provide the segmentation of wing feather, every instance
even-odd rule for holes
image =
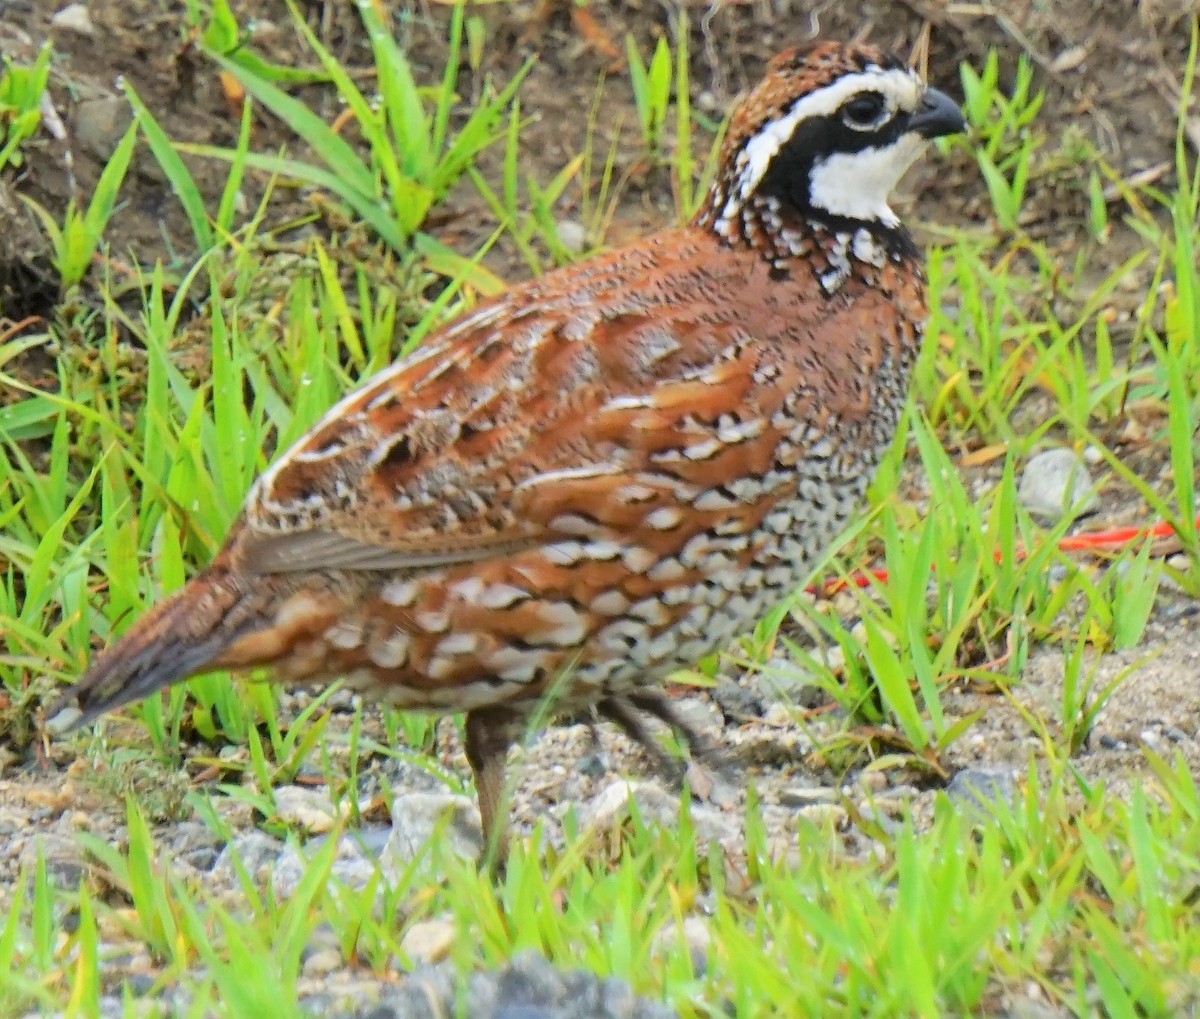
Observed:
[[[838,307],[821,298],[815,281],[794,280],[782,290],[757,254],[729,252],[697,269],[697,236],[685,230],[659,245],[632,247],[574,269],[568,286],[555,273],[515,289],[429,337],[418,352],[385,370],[340,402],[259,480],[247,501],[235,555],[253,571],[431,569],[509,555],[561,537],[581,515],[610,527],[633,529],[649,509],[708,487],[721,477],[768,470],[778,429],[769,425],[787,395],[845,390],[819,374],[842,368],[830,349],[844,351],[857,374],[890,353],[878,330],[882,305],[895,299],[867,291]],[[814,414],[854,418],[870,410],[861,393],[855,404],[811,409]],[[748,420],[757,420],[762,443],[727,441]]]

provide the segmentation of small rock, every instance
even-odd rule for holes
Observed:
[[[731,809],[739,802],[745,787],[739,782],[731,781],[729,776],[723,771],[715,771],[710,773],[711,783],[707,793],[704,798],[716,808]],[[689,781],[696,763],[692,762],[689,766]],[[696,790],[696,783],[692,781],[691,789]]]
[[[405,933],[400,944],[401,951],[413,964],[436,964],[447,958],[455,942],[457,931],[455,924],[447,920],[432,920],[413,924]]]
[[[251,39],[257,44],[261,45],[268,42],[272,42],[280,36],[280,27],[274,22],[264,18],[254,18],[247,26]]]
[[[875,798],[879,800],[904,801],[912,801],[920,794],[916,787],[910,784],[900,784],[880,790],[877,794]]]
[[[1089,52],[1086,46],[1080,45],[1069,47],[1061,52],[1051,63],[1051,71],[1056,74],[1060,74],[1078,69],[1086,60]]]
[[[577,769],[581,775],[594,780],[600,779],[611,769],[606,755],[601,752],[584,754],[579,760]]]
[[[125,99],[113,96],[81,100],[76,107],[73,116],[73,128],[75,136],[85,148],[102,161],[108,160],[132,121],[132,111]]]
[[[62,29],[89,36],[94,35],[94,28],[86,5],[82,3],[72,3],[62,9],[52,16],[51,21],[52,28]]]
[[[269,882],[279,860],[286,847],[283,842],[256,830],[252,830],[236,837],[221,851],[212,869],[214,882],[238,886],[238,863],[256,884],[265,885]]]
[[[869,792],[875,793],[879,793],[889,788],[889,781],[887,776],[883,771],[873,770],[865,771],[858,777],[858,783],[861,788]]]
[[[324,834],[330,832],[345,813],[344,809],[333,804],[326,787],[310,788],[292,785],[278,788],[274,793],[275,816],[291,827],[298,828],[309,834]]]
[[[1053,563],[1048,571],[1048,578],[1051,584],[1056,586],[1061,584],[1068,580],[1074,573],[1077,568],[1073,566],[1070,571],[1064,563]]]
[[[998,800],[1011,801],[1016,791],[1015,780],[1010,772],[986,769],[966,768],[955,774],[946,788],[946,794],[953,801],[974,806],[986,805],[991,801]]]
[[[765,724],[774,728],[786,728],[791,726],[794,720],[795,707],[781,702],[774,702],[769,705],[763,714],[762,720]]]
[[[1175,726],[1170,726],[1164,731],[1167,738],[1175,743],[1182,743],[1188,741],[1190,738],[1186,732]]]
[[[1190,564],[1190,561],[1187,553],[1183,552],[1179,552],[1173,554],[1167,558],[1166,563],[1168,566],[1181,571],[1186,571]]]
[[[23,868],[31,868],[39,856],[44,863],[47,873],[57,888],[63,889],[77,887],[86,869],[83,851],[73,838],[61,836],[49,831],[39,832],[31,839],[23,844],[18,857]]]
[[[561,220],[556,225],[556,231],[559,242],[566,250],[574,254],[578,254],[584,251],[588,245],[587,229],[576,220]]]
[[[789,658],[775,657],[768,662],[755,674],[755,682],[764,700],[778,702],[793,708],[812,709],[825,702],[828,698],[811,671],[801,663]],[[815,652],[815,657],[822,660],[832,670],[843,665],[841,648],[833,648]]]
[[[839,790],[827,787],[817,786],[793,786],[781,790],[779,794],[780,805],[797,808],[802,808],[820,803],[830,803],[837,802],[840,798]]]
[[[754,721],[760,718],[763,711],[763,705],[757,693],[735,682],[723,679],[710,692],[711,697],[728,719],[738,722]]]
[[[362,827],[348,834],[347,837],[353,840],[362,853],[371,858],[378,859],[383,852],[392,833],[391,825],[371,824]]]
[[[893,797],[881,797],[859,801],[854,808],[862,818],[867,819],[885,829],[890,830],[894,821],[902,819],[909,810],[909,801]]]
[[[153,992],[157,988],[158,978],[154,972],[136,972],[125,975],[124,988],[136,997],[143,997]]]
[[[186,853],[198,848],[221,846],[221,838],[208,824],[194,820],[183,820],[176,823],[173,829],[173,851],[177,853]]]
[[[617,779],[599,792],[584,808],[581,815],[582,828],[595,834],[609,832],[621,826],[629,816],[631,804],[636,804],[638,814],[645,824],[668,828],[676,827],[681,806],[680,799],[652,781],[633,781]],[[692,802],[690,809],[690,817],[698,840],[703,843],[715,842],[724,843],[735,836],[736,832],[732,819],[715,808],[702,803]]]
[[[1051,521],[1060,519],[1065,515],[1076,517],[1084,516],[1094,511],[1096,504],[1094,484],[1083,459],[1072,448],[1061,447],[1042,451],[1031,458],[1023,471],[1018,487],[1018,500],[1031,514]]]
[[[1190,601],[1166,605],[1160,611],[1163,619],[1173,621],[1189,620],[1200,614],[1200,605]],[[1168,565],[1172,565],[1168,560]]]
[[[697,732],[708,737],[713,742],[718,742],[723,732],[722,717],[718,708],[706,699],[698,697],[684,697],[675,701],[673,705],[677,714]]]
[[[221,858],[221,850],[214,846],[197,846],[196,849],[189,850],[185,853],[179,853],[178,860],[183,864],[202,874],[207,874],[217,865],[217,861]]]
[[[361,694],[349,687],[343,687],[329,696],[325,702],[325,707],[331,711],[343,711],[351,714],[362,703]],[[246,199],[245,209],[249,212],[249,203]]]
[[[302,968],[303,974],[308,977],[322,977],[341,969],[344,965],[341,952],[336,949],[330,948],[320,950],[309,955],[304,962]]]
[[[469,798],[443,793],[424,793],[416,792],[397,797],[392,805],[392,830],[379,860],[385,874],[396,874],[406,869],[422,854],[436,833],[439,839],[437,850],[464,859],[477,859],[483,851],[483,839],[477,807]]]
[[[658,931],[653,940],[653,948],[657,954],[665,953],[682,943],[687,949],[694,976],[702,976],[707,972],[708,957],[712,946],[713,938],[709,925],[703,918],[696,916],[689,916],[684,919],[681,927],[676,925],[673,921],[669,922]]]
[[[583,827],[606,831],[623,823],[630,814],[630,803],[635,803],[643,821],[665,826],[671,824],[678,816],[680,801],[653,782],[618,779],[609,784],[584,805],[582,816]]]
[[[844,830],[849,824],[849,816],[845,808],[839,804],[831,803],[814,803],[808,806],[799,808],[797,812],[799,818],[819,828],[831,827],[835,830],[840,831]]]
[[[380,865],[372,858],[367,856],[356,833],[346,833],[339,838],[329,876],[333,880],[355,890],[361,890],[375,877]],[[322,839],[315,839],[302,849],[295,846],[287,846],[281,855],[271,876],[271,887],[278,898],[285,899],[291,897],[312,865],[311,857],[328,843]]]

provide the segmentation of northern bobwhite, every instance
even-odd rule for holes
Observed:
[[[592,707],[644,742],[646,713],[693,737],[659,689],[664,676],[718,648],[804,582],[809,561],[842,529],[859,504],[902,411],[926,313],[920,253],[888,204],[888,195],[928,140],[964,129],[957,105],[893,57],[871,46],[823,42],[783,52],[732,116],[712,191],[692,223],[518,286],[431,335],[420,348],[342,400],[255,483],[226,543],[211,565],[101,654],[62,701],[75,697],[84,721],[201,672],[269,666],[282,682],[307,683],[343,677],[355,689],[404,709],[466,713],[466,745],[488,843],[503,850],[505,820],[499,816],[507,751],[543,697],[568,712]]]

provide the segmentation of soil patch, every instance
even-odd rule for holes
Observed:
[[[1073,0],[1058,4],[956,5],[927,0],[877,0],[852,6],[760,0],[719,4],[618,2],[588,5],[584,22],[575,3],[533,0],[476,7],[488,30],[479,70],[464,70],[459,85],[465,99],[477,94],[485,79],[507,80],[532,58],[533,66],[521,89],[522,112],[531,119],[524,136],[524,170],[544,183],[583,148],[597,80],[607,74],[603,105],[596,122],[598,151],[618,138],[618,171],[631,171],[640,157],[632,95],[622,55],[627,33],[648,53],[659,36],[673,37],[681,10],[689,16],[696,107],[719,116],[737,92],[752,83],[773,51],[814,34],[866,37],[904,55],[924,46],[931,82],[958,95],[957,64],[965,59],[979,66],[990,48],[998,51],[1008,81],[1022,53],[1034,62],[1048,97],[1037,125],[1052,137],[1078,133],[1100,149],[1123,175],[1169,173],[1192,3],[1139,5],[1136,14],[1103,0]],[[191,42],[195,33],[180,7],[151,0],[91,0],[81,17],[64,17],[62,0],[8,0],[0,5],[0,51],[17,63],[28,62],[48,38],[56,48],[51,82],[55,119],[27,148],[28,158],[18,174],[0,180],[0,210],[11,225],[0,248],[0,295],[5,316],[17,320],[52,291],[40,232],[12,195],[25,194],[59,217],[70,199],[85,200],[130,117],[119,83],[131,86],[175,140],[223,145],[235,142],[238,124],[215,71]],[[194,247],[187,221],[151,155],[143,149],[136,158],[107,238],[113,255],[142,264],[183,261]],[[921,218],[949,225],[971,224],[984,214],[985,192],[972,167],[929,168],[909,182]],[[283,65],[312,66],[316,63],[279,0],[248,0],[235,6],[240,25],[249,27],[247,43]],[[435,80],[445,58],[448,8],[438,3],[391,4],[396,28],[417,73]],[[370,67],[370,53],[353,5],[315,2],[303,6],[312,29],[354,74]],[[667,221],[672,215],[667,187],[633,174],[610,243]],[[465,188],[440,218],[442,239],[468,252],[494,225],[476,196]],[[1034,182],[1030,213],[1077,236],[1080,195],[1063,194],[1067,181]],[[304,148],[287,129],[263,112],[254,126],[253,146],[261,151]],[[210,203],[216,203],[228,171],[220,161],[189,159],[189,167]],[[331,122],[339,110],[330,89],[303,89],[303,97]],[[510,280],[529,274],[512,249],[495,253],[493,265]],[[250,173],[245,207],[254,208],[267,181]],[[279,196],[279,219],[305,206],[304,195]],[[561,213],[568,218],[579,195],[568,195]]]

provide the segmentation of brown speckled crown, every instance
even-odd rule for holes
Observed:
[[[642,713],[663,719],[696,741],[660,689],[664,676],[719,647],[803,583],[810,563],[854,515],[901,412],[926,313],[919,266],[874,239],[876,223],[813,225],[779,196],[757,194],[758,180],[773,180],[763,152],[802,167],[815,147],[904,138],[918,86],[876,134],[838,124],[835,110],[747,153],[747,146],[804,99],[865,69],[901,67],[872,47],[821,44],[781,54],[733,118],[718,177],[719,214],[731,180],[748,190],[734,217],[742,244],[714,229],[712,208],[695,222],[516,287],[430,336],[419,349],[348,396],[258,479],[215,562],[103,653],[69,694],[87,719],[202,671],[268,666],[281,681],[310,684],[340,677],[367,696],[405,708],[467,713],[467,752],[477,783],[485,829],[503,846],[499,808],[506,750],[544,696],[565,710],[593,706],[654,750]],[[920,122],[921,134],[941,133],[954,119],[942,109],[943,125]]]
[[[903,63],[877,47],[864,44],[847,45],[829,41],[816,41],[788,49],[776,55],[769,61],[766,75],[734,111],[723,143],[720,163],[723,168],[735,166],[737,154],[767,123],[782,116],[799,97],[812,94],[848,74],[861,73],[871,66],[900,70],[904,69]]]

